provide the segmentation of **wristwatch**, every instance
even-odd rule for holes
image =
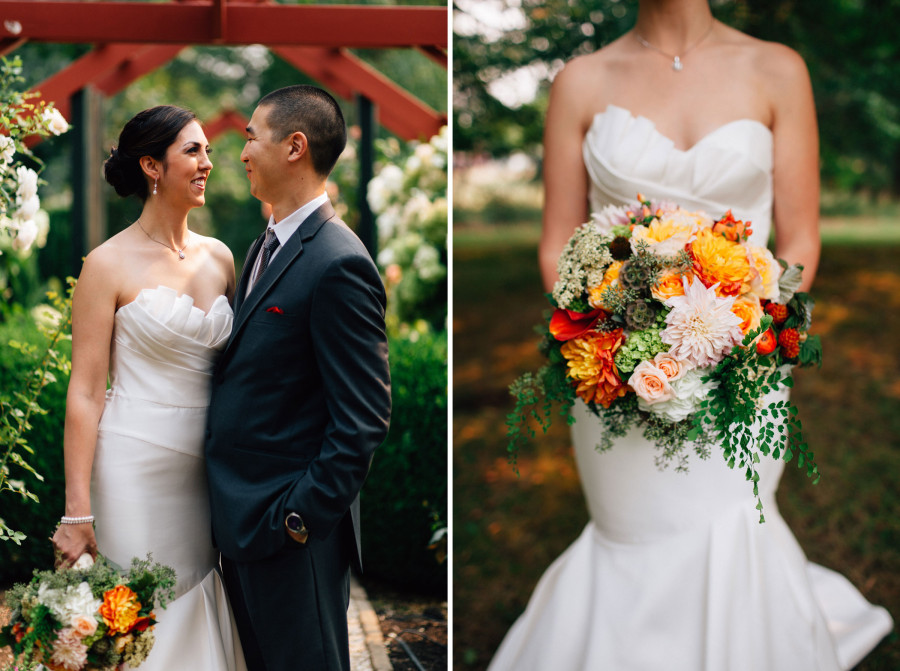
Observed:
[[[290,512],[285,519],[285,525],[287,532],[291,539],[301,544],[305,544],[308,539],[309,533],[301,516],[295,512]]]

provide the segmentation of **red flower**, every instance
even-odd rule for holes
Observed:
[[[778,338],[778,342],[782,349],[782,353],[786,358],[791,359],[796,358],[799,354],[799,334],[797,330],[793,328],[787,328],[782,331]]]
[[[568,341],[578,337],[590,330],[602,319],[608,314],[603,309],[597,308],[588,313],[581,313],[569,310],[556,309],[552,316],[549,327],[551,333],[558,341]]]
[[[757,341],[756,347],[757,353],[763,356],[770,354],[774,351],[778,343],[775,333],[770,327],[761,335]]]
[[[738,242],[743,239],[747,239],[752,233],[750,226],[750,222],[743,222],[734,218],[731,210],[728,210],[722,219],[716,222],[712,228],[712,232],[717,235],[721,235],[730,241]]]
[[[788,311],[787,306],[775,303],[768,303],[765,308],[765,312],[773,317],[773,321],[777,325],[783,324],[788,318]]]

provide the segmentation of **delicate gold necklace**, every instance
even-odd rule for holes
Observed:
[[[184,260],[185,256],[183,251],[188,245],[190,241],[190,234],[188,231],[188,240],[182,248],[178,249],[165,243],[159,241],[150,236],[147,232],[143,227],[139,220],[135,223],[137,223],[140,228],[150,240],[165,247],[169,249],[177,254],[180,260]]]
[[[655,51],[667,57],[672,59],[672,69],[676,72],[680,72],[683,68],[683,58],[692,50],[705,40],[707,36],[712,32],[715,22],[713,18],[707,31],[693,44],[687,48],[679,55],[670,54],[653,45],[636,32],[634,33],[635,37],[641,46]]]

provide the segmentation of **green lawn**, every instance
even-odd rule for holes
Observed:
[[[454,234],[453,298],[454,342],[454,669],[483,669],[507,628],[521,612],[535,583],[549,563],[577,537],[587,520],[566,429],[558,425],[519,456],[521,476],[517,479],[506,462],[504,420],[512,405],[506,389],[513,378],[540,365],[532,330],[546,306],[536,267],[537,226],[530,224],[458,229]],[[885,219],[823,223],[824,246],[820,271],[812,294],[818,299],[813,330],[822,336],[826,362],[820,371],[799,371],[793,396],[824,477],[814,488],[797,469],[789,467],[778,492],[781,510],[810,559],[844,573],[871,601],[887,607],[896,620],[900,615],[900,486],[900,347],[897,342],[900,321],[900,227]],[[894,632],[857,668],[866,671],[900,669],[900,640]]]

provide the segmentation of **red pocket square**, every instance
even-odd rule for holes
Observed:
[[[284,314],[283,310],[277,306],[273,306],[266,309],[266,312],[274,313],[279,314]]]

